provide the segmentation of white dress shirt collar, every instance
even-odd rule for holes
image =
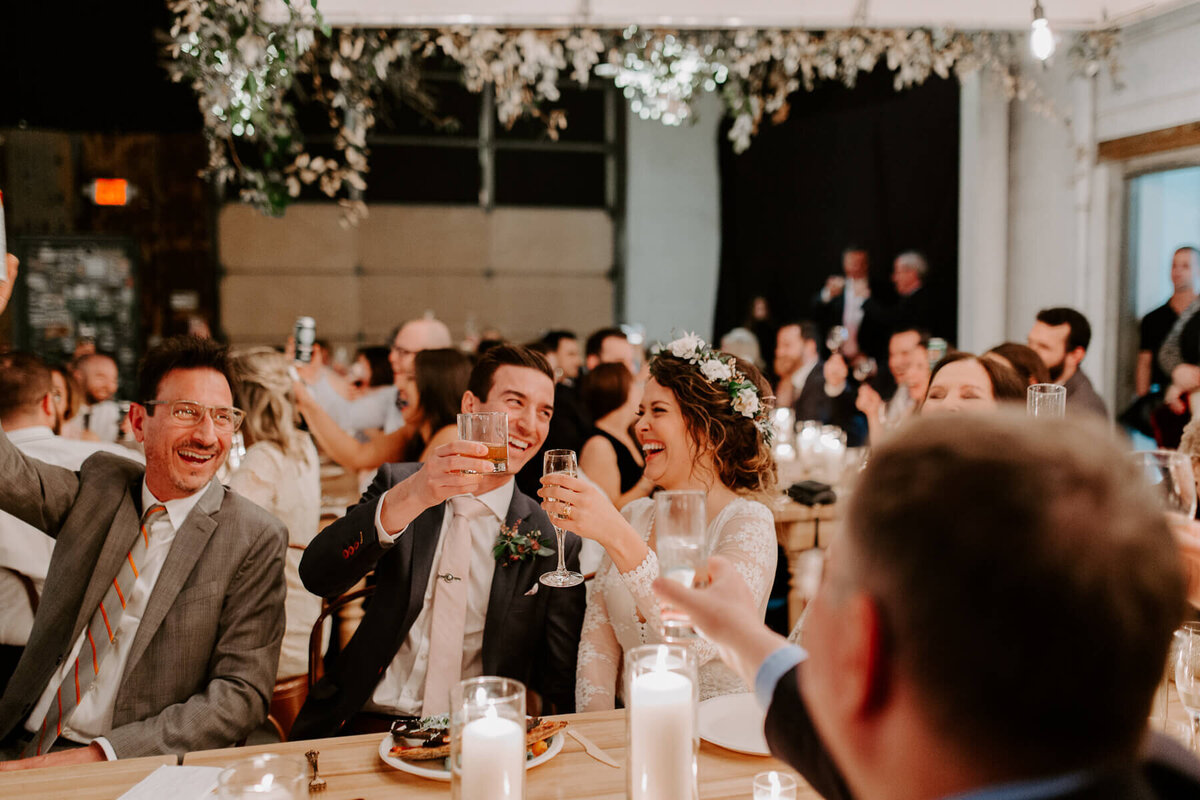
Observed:
[[[156,504],[161,503],[165,507],[172,526],[175,531],[180,531],[188,516],[204,494],[211,485],[211,481],[200,489],[188,496],[167,501],[162,501],[155,497],[143,478],[141,495],[142,509],[143,515],[147,509]]]

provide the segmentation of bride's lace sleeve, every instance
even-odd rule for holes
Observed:
[[[610,564],[605,557],[587,590],[587,605],[581,632],[577,663],[576,690],[576,712],[614,709],[615,704],[616,682],[622,652],[610,619],[603,591],[603,580]]]
[[[776,541],[773,518],[769,510],[761,503],[739,499],[727,512],[716,537],[711,553],[722,556],[731,562],[749,586],[760,611],[764,613],[770,589],[773,584],[777,560]],[[650,586],[660,573],[656,554],[652,549],[641,564],[633,570],[619,574],[626,587],[633,596],[646,625],[646,641],[661,641],[661,613],[659,603]],[[716,646],[697,638],[694,644],[701,665],[719,657]]]

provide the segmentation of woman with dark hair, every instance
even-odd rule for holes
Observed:
[[[376,389],[390,387],[393,383],[393,372],[389,359],[390,348],[383,346],[367,346],[358,349],[353,363],[350,370],[350,377],[354,386],[361,391],[365,392]]]
[[[635,433],[645,455],[645,478],[667,490],[699,490],[705,492],[710,551],[731,560],[748,584],[763,616],[775,573],[777,548],[772,513],[758,498],[768,497],[776,484],[776,470],[768,438],[771,430],[770,409],[765,401],[771,389],[753,364],[710,349],[698,337],[689,336],[672,343],[649,363],[649,378],[639,407]],[[650,587],[659,574],[654,525],[654,503],[648,498],[638,499],[618,512],[605,494],[586,481],[558,474],[543,477],[544,506],[558,511],[567,503],[567,529],[600,543],[607,551],[590,586],[578,660],[576,688],[577,711],[613,709],[623,651],[644,643],[662,641],[660,607]],[[697,639],[701,699],[746,690],[734,673],[722,663],[714,646]]]
[[[1027,387],[1014,369],[995,360],[965,352],[955,352],[944,357],[933,368],[927,393],[919,412],[923,414],[947,412],[995,410],[1001,402],[1024,402]]]
[[[1049,371],[1045,364],[1035,351],[1026,345],[1013,342],[1005,342],[987,351],[981,358],[995,361],[1014,370],[1026,386],[1041,383],[1050,383]]]
[[[604,491],[619,510],[635,499],[648,496],[655,486],[643,474],[644,465],[639,450],[629,432],[635,420],[639,392],[635,392],[635,379],[624,364],[600,364],[584,376],[581,385],[582,399],[595,423],[579,454],[579,469]]]
[[[340,428],[300,383],[295,384],[298,406],[315,438],[331,459],[348,469],[373,470],[385,463],[423,460],[430,449],[455,438],[456,418],[470,373],[470,362],[467,356],[453,348],[422,350],[416,354],[413,375],[400,390],[409,401],[402,413],[406,424],[396,431],[361,442]]]

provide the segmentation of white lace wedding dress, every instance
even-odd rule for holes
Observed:
[[[625,650],[639,645],[662,642],[659,604],[650,586],[660,572],[653,549],[636,569],[621,574],[606,554],[588,588],[577,666],[576,693],[577,712],[612,709],[619,691],[618,678]],[[708,534],[712,554],[729,559],[749,586],[759,606],[760,615],[764,615],[778,560],[773,516],[764,504],[740,497],[730,502],[709,525]],[[714,646],[698,638],[693,645],[699,656],[700,699],[747,690],[742,681],[720,659]],[[653,501],[647,498],[631,502],[621,512],[645,542],[649,538],[653,521]]]

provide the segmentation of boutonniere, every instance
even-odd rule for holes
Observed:
[[[536,528],[525,533],[520,532],[520,523],[510,525],[501,524],[498,537],[492,551],[493,556],[501,565],[505,566],[537,556],[548,556],[553,555],[557,552],[540,539],[541,532]]]

